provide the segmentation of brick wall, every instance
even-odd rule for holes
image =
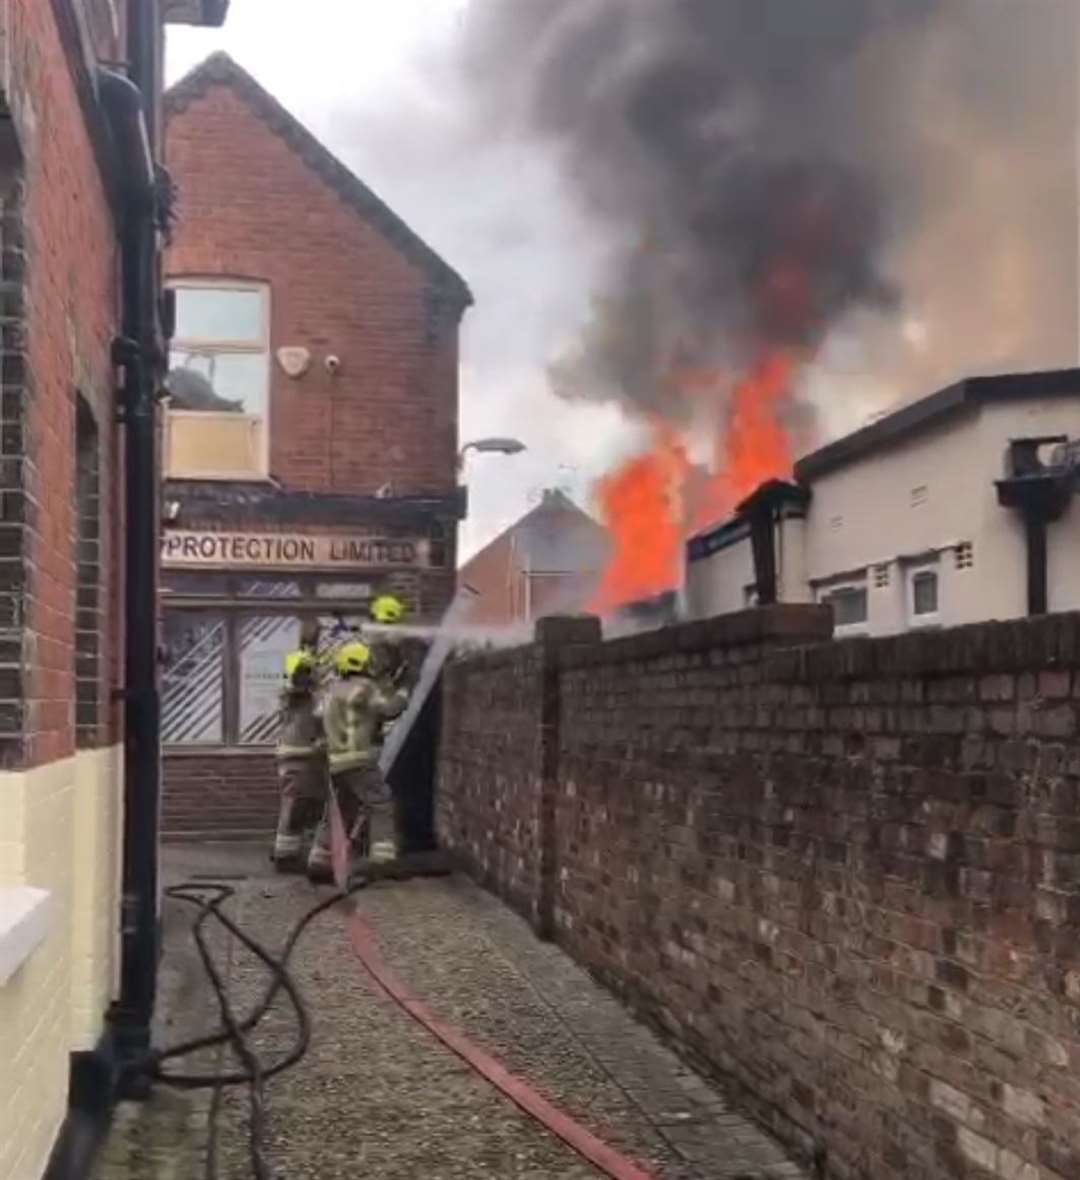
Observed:
[[[173,752],[165,754],[162,832],[165,839],[192,837],[204,839],[264,836],[269,841],[276,825],[279,802],[278,781],[273,751]]]
[[[3,214],[2,376],[0,474],[0,756],[6,765],[38,764],[68,755],[75,745],[75,637],[77,544],[80,533],[76,512],[76,404],[79,396],[97,425],[101,519],[116,521],[118,481],[110,344],[116,329],[117,268],[115,231],[94,152],[75,89],[70,60],[65,57],[48,4],[19,0],[10,8],[11,124],[0,149],[0,204]],[[101,651],[115,650],[122,608],[111,529],[102,531],[98,557],[101,586]],[[116,739],[120,713],[102,704],[96,742]],[[99,701],[108,701],[115,668],[103,659],[96,670]]]
[[[444,732],[469,737],[441,751],[440,777],[445,840],[466,857],[476,875],[535,921],[538,916],[541,870],[540,816],[542,743],[539,723],[542,690],[539,653],[530,647],[483,657],[455,669],[454,690],[445,696]]]
[[[0,1080],[0,1178],[40,1177],[67,1106],[69,1053],[90,1048],[102,1033],[106,1005],[113,996],[117,919],[119,769],[105,750],[76,752],[76,635],[78,542],[93,531],[89,512],[77,512],[76,407],[79,396],[96,424],[99,521],[110,523],[97,538],[99,649],[118,659],[123,586],[116,574],[117,472],[111,346],[117,305],[116,234],[75,78],[81,58],[63,39],[53,15],[68,8],[41,0],[10,0],[0,7],[2,93],[0,119],[0,696],[0,887],[30,885],[49,891],[50,928],[46,938],[0,989],[0,1037],[6,1067]],[[85,746],[107,746],[119,737],[118,707],[108,705],[115,668],[108,658],[84,669],[82,702],[100,707],[81,735]]]
[[[369,494],[389,482],[398,494],[446,494],[455,487],[457,442],[458,323],[465,306],[442,294],[430,275],[381,228],[344,199],[312,167],[269,98],[225,58],[205,66],[205,83],[188,93],[183,83],[170,103],[167,131],[167,163],[179,187],[180,222],[167,263],[172,276],[227,276],[264,281],[270,285],[272,347],[305,346],[312,352],[313,365],[301,379],[290,379],[274,362],[271,397],[271,474],[290,490]],[[343,361],[339,374],[331,377],[322,363],[332,353]]]
[[[557,745],[546,781],[550,823],[539,833],[553,883],[547,915],[541,893],[522,900],[507,837],[536,813],[535,788],[508,763],[474,756],[474,747],[498,753],[482,714],[467,698],[487,699],[504,673],[474,661],[449,669],[440,802],[440,835],[475,866],[486,857],[486,880],[552,929],[559,942],[701,1062],[732,1079],[758,1115],[806,1153],[824,1147],[830,1176],[863,1180],[1067,1180],[1080,1174],[1080,739],[1080,618],[1070,616],[898,637],[792,647],[800,627],[790,612],[778,636],[768,611],[663,631],[613,643],[571,647],[556,655]],[[519,749],[541,728],[537,693],[521,681],[499,719]],[[500,657],[521,671],[544,657],[535,648]],[[495,827],[483,818],[500,807],[511,812]]]

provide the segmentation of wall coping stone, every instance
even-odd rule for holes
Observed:
[[[564,669],[635,662],[674,654],[698,653],[713,650],[775,645],[803,644],[830,639],[833,629],[832,608],[815,605],[785,604],[747,610],[699,621],[672,625],[655,630],[597,643],[566,647],[561,654]]]

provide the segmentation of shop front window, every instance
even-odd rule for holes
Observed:
[[[340,645],[356,637],[370,621],[369,604],[379,585],[366,579],[331,581],[318,574],[230,573],[165,570],[162,580],[164,670],[162,701],[162,739],[171,751],[215,745],[241,749],[264,749],[277,743],[280,699],[286,658],[318,629],[319,650],[329,658]]]
[[[279,720],[280,697],[286,657],[300,646],[302,633],[318,623],[320,652],[328,658],[342,644],[357,636],[367,619],[366,611],[323,617],[205,610],[167,609],[164,627],[165,661],[162,698],[162,741],[170,747],[221,745],[239,747],[266,747],[276,743]]]
[[[270,380],[269,291],[265,285],[214,280],[180,280],[173,285],[176,301],[176,330],[169,357],[169,372],[166,385],[170,398],[166,424],[166,475],[176,478],[251,479],[267,474],[268,409]]]
[[[276,740],[283,672],[286,657],[299,646],[301,623],[296,617],[245,617],[239,620],[238,633],[239,663],[239,745],[265,745]]]
[[[220,745],[225,739],[224,682],[226,646],[226,621],[221,615],[202,612],[171,611],[166,613],[164,626],[165,668],[162,680],[162,741],[167,744],[188,745]]]

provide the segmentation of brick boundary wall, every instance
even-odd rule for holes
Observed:
[[[841,1180],[1074,1180],[1080,1170],[1080,615],[991,624],[872,640],[818,643],[827,623],[815,608],[786,607],[731,616],[607,643],[545,637],[531,647],[456,664],[447,669],[438,817],[441,842],[697,1061],[736,1084],[749,1106],[787,1142]]]
[[[275,758],[272,750],[260,749],[251,751],[166,751],[163,760],[162,836],[166,840],[264,838],[269,846],[277,820],[279,795]]]

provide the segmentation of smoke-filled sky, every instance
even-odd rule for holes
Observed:
[[[923,394],[965,372],[1074,364],[1078,346],[1076,0],[476,0],[234,0],[225,31],[172,31],[169,60],[173,78],[216,48],[231,52],[467,277],[479,300],[465,323],[462,438],[515,433],[530,446],[526,457],[474,459],[470,474],[474,511],[462,538],[468,550],[517,517],[545,485],[567,484],[584,500],[591,480],[633,447],[637,428],[620,410],[677,413],[664,378],[672,363],[740,368],[764,344],[801,348],[819,356],[801,391],[819,407],[818,431],[849,429],[885,404]]]

